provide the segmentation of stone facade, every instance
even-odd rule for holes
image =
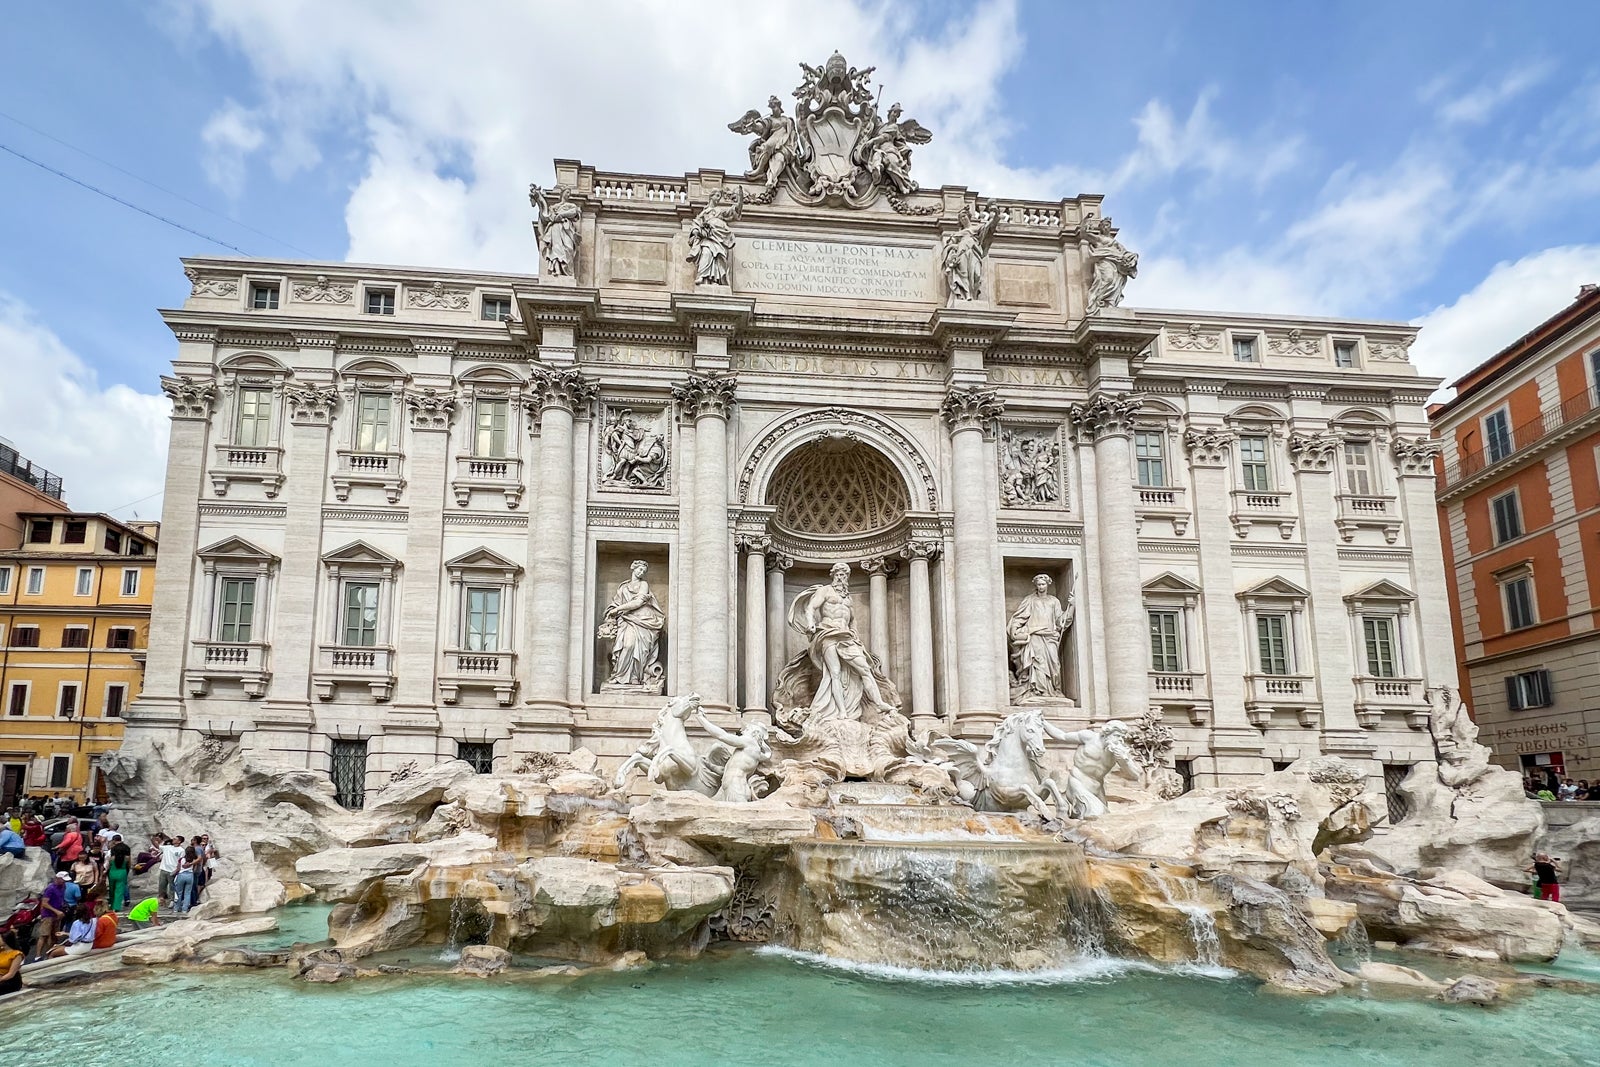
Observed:
[[[1405,360],[1414,331],[1402,324],[1143,310],[1115,306],[1136,265],[1091,195],[1057,202],[985,201],[964,188],[907,189],[908,147],[876,136],[876,170],[805,185],[766,156],[746,180],[708,169],[679,178],[609,173],[558,160],[556,193],[536,188],[544,277],[251,260],[189,259],[194,295],[166,316],[180,343],[168,389],[175,403],[155,625],[145,692],[129,724],[139,730],[239,736],[247,747],[314,769],[365,755],[371,785],[409,760],[589,747],[612,765],[645,738],[663,697],[607,687],[613,639],[597,635],[637,560],[663,617],[658,650],[665,694],[698,692],[717,721],[770,721],[778,674],[807,643],[785,618],[796,596],[846,561],[858,635],[893,683],[912,729],[983,738],[1012,706],[1008,621],[1038,577],[1073,609],[1059,649],[1062,694],[1044,705],[1065,728],[1163,709],[1182,771],[1199,783],[1230,784],[1324,751],[1381,767],[1432,760],[1424,688],[1456,677],[1444,583],[1430,471],[1395,448],[1428,432],[1423,403],[1434,385]],[[706,204],[734,203],[726,278],[704,253]],[[249,632],[239,630],[240,582],[253,583]],[[770,130],[754,111],[744,133]]]

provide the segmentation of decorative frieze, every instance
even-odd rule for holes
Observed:
[[[1324,472],[1332,470],[1335,452],[1340,442],[1339,435],[1330,432],[1316,433],[1293,432],[1289,435],[1288,450],[1297,471],[1306,472]]]
[[[1320,356],[1322,352],[1320,337],[1304,334],[1300,329],[1292,329],[1286,334],[1271,334],[1267,336],[1266,346],[1269,353],[1276,355],[1310,357]]]
[[[673,386],[672,393],[681,406],[682,416],[693,421],[706,416],[726,419],[731,412],[735,396],[736,378],[731,375],[713,373],[704,375],[691,374],[686,380]]]
[[[966,430],[986,431],[1004,411],[1004,403],[999,397],[997,391],[972,388],[953,388],[947,393],[939,409],[949,430],[953,434]]]
[[[332,385],[296,384],[285,387],[284,395],[288,408],[291,422],[297,425],[329,425],[340,400],[338,389]]]
[[[407,306],[430,310],[467,311],[471,305],[470,293],[464,290],[446,288],[442,281],[434,281],[430,286],[423,288],[407,288]]]
[[[454,390],[425,388],[409,389],[405,394],[405,402],[410,415],[412,430],[433,431],[449,431],[458,402]]]
[[[203,275],[193,267],[185,267],[184,274],[191,284],[191,296],[208,297],[230,297],[238,294],[238,280],[233,278],[209,277]]]
[[[311,303],[346,304],[353,300],[353,286],[334,283],[326,275],[318,275],[310,283],[296,284],[291,288],[294,300]]]
[[[589,524],[598,527],[667,530],[676,530],[679,524],[677,509],[668,506],[658,507],[603,505],[590,505],[587,511]]]
[[[172,402],[172,419],[208,419],[216,398],[216,382],[212,379],[196,379],[185,375],[175,376],[162,376],[160,380],[162,389]]]
[[[1137,395],[1119,395],[1097,392],[1089,400],[1073,404],[1070,410],[1074,434],[1080,443],[1094,442],[1111,437],[1129,435],[1134,418],[1140,413],[1144,399]]]
[[[1379,340],[1368,338],[1367,343],[1367,351],[1370,359],[1379,362],[1409,362],[1409,350],[1411,342],[1409,339],[1393,340]]]
[[[1170,331],[1165,335],[1166,346],[1174,351],[1215,352],[1221,348],[1221,333],[1204,330],[1199,323],[1190,323],[1185,331],[1177,332]]]

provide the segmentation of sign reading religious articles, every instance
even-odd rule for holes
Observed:
[[[895,210],[907,214],[932,214],[938,206],[913,207],[904,200],[918,189],[910,174],[912,145],[927,144],[933,135],[913,119],[904,118],[898,102],[881,115],[869,80],[875,68],[856,69],[836,51],[821,68],[802,63],[803,80],[794,91],[796,114],[792,117],[784,114],[782,101],[776,96],[769,97],[767,116],[754,109],[728,126],[733,132],[757,136],[749,147],[750,169],[747,179],[763,182],[763,191],[748,198],[751,203],[770,203],[781,184],[801,203],[868,207],[885,192]]]
[[[739,292],[747,291],[874,300],[936,301],[937,297],[934,250],[930,247],[763,237],[744,238],[734,249],[734,286]]]

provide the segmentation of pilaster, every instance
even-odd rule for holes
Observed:
[[[403,396],[409,417],[410,443],[408,454],[412,484],[432,490],[412,493],[407,501],[406,578],[402,584],[399,615],[395,622],[397,673],[395,700],[385,729],[437,729],[437,659],[441,645],[440,577],[443,563],[444,488],[448,479],[451,428],[460,401],[447,383],[437,387],[417,387]]]

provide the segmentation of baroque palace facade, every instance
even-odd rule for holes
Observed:
[[[864,76],[837,57],[806,72],[789,116],[776,97],[731,126],[753,138],[747,176],[706,169],[680,177],[609,173],[558,160],[554,188],[533,187],[540,276],[238,259],[188,259],[191,297],[165,316],[179,343],[166,390],[175,405],[146,689],[128,727],[150,739],[215,736],[334,776],[347,803],[409,761],[519,759],[524,752],[588,747],[610,764],[639,746],[667,695],[698,692],[714,720],[798,722],[810,693],[791,684],[815,647],[851,662],[812,667],[878,691],[863,704],[899,707],[913,730],[984,738],[1013,707],[1039,707],[1068,728],[1159,709],[1175,736],[1179,772],[1200,783],[1243,781],[1301,756],[1331,752],[1366,764],[1375,783],[1431,758],[1425,689],[1456,678],[1424,403],[1433,386],[1406,359],[1414,331],[1403,324],[1123,308],[1122,288],[1138,269],[1094,195],[1049,202],[985,199],[960,186],[921,191],[910,179],[911,149],[931,135],[895,107],[880,116]],[[858,636],[818,646],[824,627]]]

